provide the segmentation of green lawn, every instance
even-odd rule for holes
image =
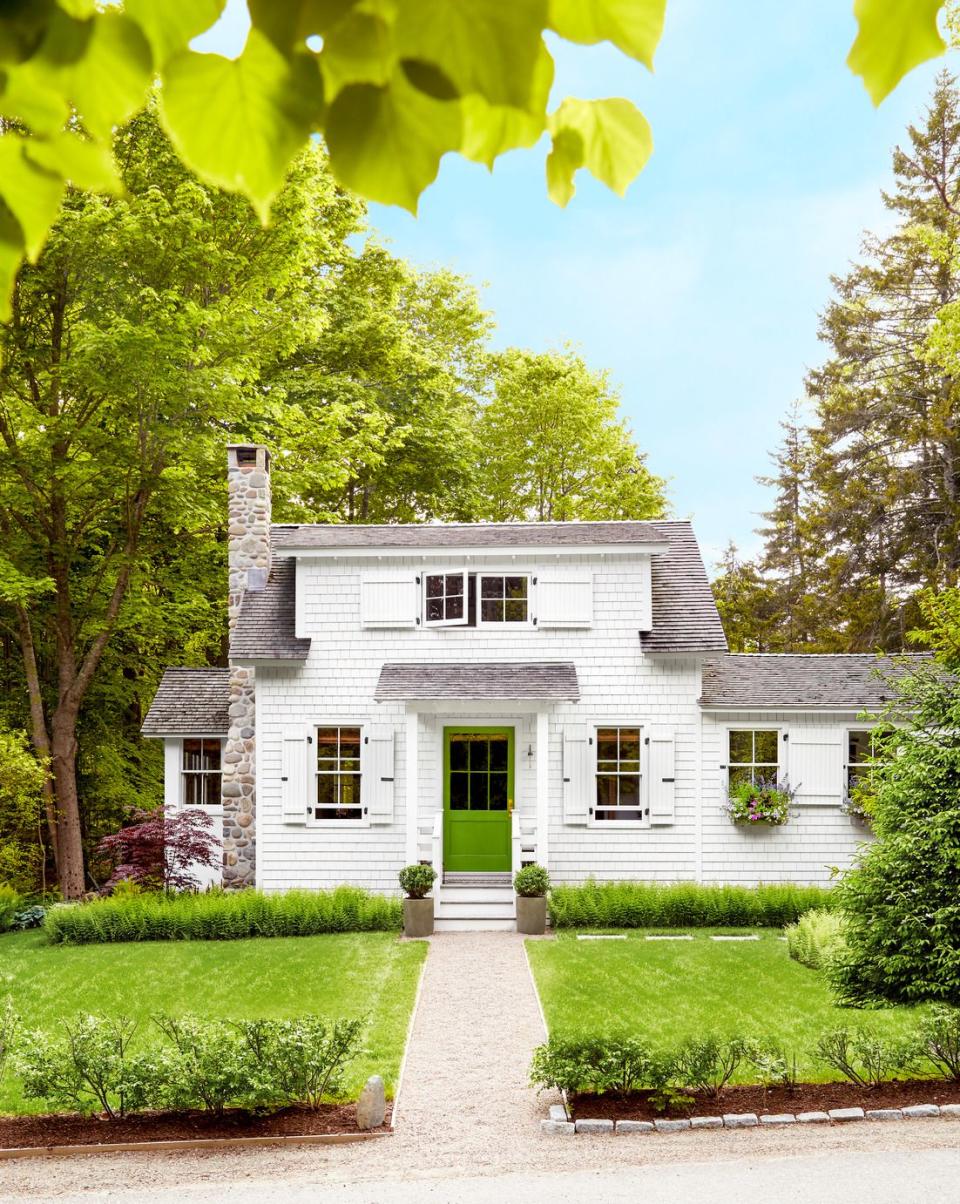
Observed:
[[[821,1032],[829,1027],[866,1025],[891,1036],[906,1033],[916,1022],[916,1013],[907,1007],[860,1011],[836,1006],[824,978],[789,958],[786,946],[776,931],[760,931],[758,942],[716,942],[709,940],[710,930],[696,929],[690,942],[646,941],[644,930],[631,931],[625,940],[578,941],[573,933],[562,933],[552,941],[527,941],[527,948],[550,1031],[557,1034],[621,1030],[647,1039],[653,1047],[671,1048],[684,1039],[709,1032],[760,1037],[778,1042],[797,1058],[800,1075],[809,1082],[843,1077],[813,1065],[807,1054]]]
[[[47,946],[38,932],[0,936],[0,999],[10,994],[26,1028],[56,1031],[60,1019],[81,1012],[138,1017],[142,1023],[141,1034],[152,1036],[149,1016],[155,1012],[186,1013],[219,1018],[289,1017],[310,1012],[332,1017],[369,1016],[364,1055],[350,1068],[347,1087],[357,1091],[370,1074],[381,1073],[391,1095],[396,1083],[420,971],[428,947],[425,942],[400,942],[392,933],[341,934],[291,938],[70,946]],[[10,1071],[0,1083],[0,1112],[41,1112],[41,1104],[23,1099]]]

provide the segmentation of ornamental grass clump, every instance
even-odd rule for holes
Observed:
[[[756,782],[742,781],[731,786],[725,806],[732,823],[740,825],[782,826],[788,822],[789,811],[795,792],[786,781],[779,782],[775,779],[758,778]]]

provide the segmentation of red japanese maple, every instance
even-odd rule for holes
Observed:
[[[139,809],[131,813],[132,824],[101,840],[98,847],[99,853],[114,862],[113,872],[107,884],[108,888],[122,881],[130,881],[149,889],[194,889],[200,884],[196,873],[197,867],[212,867],[220,863],[221,840],[214,834],[212,817],[202,809],[190,808],[171,815],[161,809],[154,811]]]

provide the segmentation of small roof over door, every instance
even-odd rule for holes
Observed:
[[[386,663],[382,667],[374,695],[375,701],[460,699],[467,700],[522,700],[579,701],[580,693],[575,665],[571,662],[495,663]]]

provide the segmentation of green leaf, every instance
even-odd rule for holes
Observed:
[[[286,0],[283,4],[276,0],[248,0],[248,6],[253,26],[261,31],[280,49],[285,52],[297,49],[302,49],[307,37],[314,35],[326,35],[362,0]]]
[[[315,57],[295,54],[289,61],[261,31],[252,28],[243,52],[236,60],[188,51],[174,57],[167,66],[161,98],[164,125],[184,162],[207,182],[248,196],[262,221],[268,221],[271,203],[282,186],[289,163],[306,142],[322,109],[322,85]]]
[[[489,103],[523,108],[529,105],[547,9],[546,0],[456,0],[399,0],[395,31],[397,51],[400,58],[432,63],[450,81],[461,96],[476,92]]]
[[[0,322],[8,322],[11,316],[11,302],[14,283],[25,252],[22,230],[19,223],[0,198]]]
[[[56,173],[78,188],[120,194],[121,185],[113,155],[108,146],[86,139],[74,132],[63,132],[42,139],[32,138],[25,143],[25,155],[39,166]]]
[[[855,0],[854,11],[859,26],[858,34],[846,61],[850,70],[861,78],[874,104],[878,105],[915,66],[944,52],[946,47],[937,27],[937,18],[945,0]]]
[[[462,154],[473,161],[483,163],[492,168],[494,161],[501,153],[514,148],[533,146],[545,129],[545,112],[554,75],[554,62],[545,46],[542,42],[536,68],[529,109],[490,105],[479,95],[473,94],[463,97],[461,103],[463,118],[463,137],[460,148]]]
[[[667,0],[550,0],[549,26],[562,37],[575,43],[591,45],[608,40],[629,56],[641,62],[652,70],[654,55],[662,33]]]
[[[396,58],[392,42],[392,32],[387,22],[378,16],[355,10],[346,16],[330,32],[325,39],[320,61],[324,84],[324,95],[329,104],[346,85],[357,83],[368,83],[383,86],[388,83],[395,69]]]
[[[548,119],[548,128],[554,141],[547,162],[548,195],[559,205],[565,206],[574,194],[573,176],[580,167],[586,167],[594,176],[621,196],[646,163],[653,149],[652,133],[645,117],[627,100],[616,98],[588,101],[568,97]]]
[[[149,42],[152,51],[154,67],[159,69],[174,55],[186,49],[193,38],[206,31],[218,20],[225,6],[225,0],[125,0],[124,10],[139,26]]]
[[[342,184],[375,201],[403,206],[415,215],[420,194],[436,177],[441,156],[461,143],[462,121],[458,103],[437,101],[414,89],[398,70],[385,88],[360,83],[343,89],[330,107],[325,132],[332,170]]]
[[[58,214],[65,186],[64,180],[60,176],[29,160],[25,154],[27,138],[8,133],[0,137],[0,191],[7,206],[18,222],[23,234],[24,248],[29,259],[35,261],[43,246],[48,231]]]

